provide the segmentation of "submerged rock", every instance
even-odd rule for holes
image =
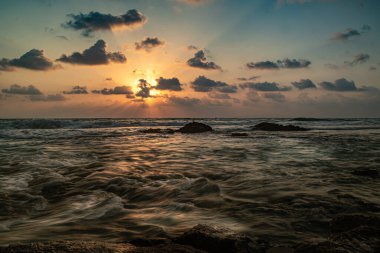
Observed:
[[[380,172],[375,169],[362,169],[358,170],[354,170],[353,172],[351,172],[353,175],[366,177],[375,178],[380,178]]]
[[[205,124],[197,122],[193,122],[187,124],[178,130],[177,131],[181,133],[201,133],[206,132],[213,131],[212,127],[209,126]]]
[[[297,126],[291,125],[282,125],[274,123],[263,122],[256,125],[252,128],[252,130],[256,130],[271,131],[308,131],[309,129]]]
[[[148,128],[150,129],[145,129],[140,131],[141,133],[154,134],[174,134],[175,132],[175,130],[171,129],[166,129],[152,128]]]
[[[264,252],[264,242],[254,241],[249,237],[245,235],[237,233],[231,230],[224,228],[215,228],[205,225],[197,225],[174,240],[179,244],[189,245],[195,248],[204,250],[208,252],[215,253],[240,252],[240,253],[251,252]]]

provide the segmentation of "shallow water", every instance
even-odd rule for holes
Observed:
[[[10,242],[53,239],[93,239],[122,242],[140,236],[159,237],[176,235],[198,223],[219,225],[251,234],[276,243],[289,243],[309,238],[327,237],[328,223],[333,216],[348,213],[380,214],[380,179],[352,175],[355,169],[380,169],[380,119],[346,119],[302,120],[296,121],[289,119],[197,119],[215,128],[216,132],[190,135],[182,134],[141,134],[140,130],[148,128],[178,128],[192,119],[69,119],[64,120],[0,120],[0,244],[6,244]],[[303,126],[313,129],[307,132],[271,132],[251,131],[250,127],[262,121],[268,121]],[[230,132],[248,132],[248,137],[231,137]]]

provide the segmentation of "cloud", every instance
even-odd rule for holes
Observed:
[[[166,90],[177,91],[181,91],[182,89],[181,84],[178,78],[174,78],[176,77],[165,79],[167,78],[159,77],[161,78],[157,79],[156,78],[157,84],[154,88],[158,90]]]
[[[138,87],[140,90],[134,95],[137,97],[146,98],[151,97],[150,91],[153,87],[144,79],[140,79],[139,82]]]
[[[374,71],[378,69],[374,66],[370,66],[369,69],[369,71]]]
[[[205,52],[203,50],[199,50],[199,51],[195,53],[193,58],[190,58],[187,62],[188,65],[192,67],[200,68],[210,70],[221,70],[221,67],[216,64],[217,63],[211,62],[207,62],[207,60],[205,56]]]
[[[169,103],[172,104],[180,106],[189,107],[193,106],[198,105],[201,103],[201,100],[196,98],[184,97],[180,97],[172,96],[174,97],[169,97],[168,100]]]
[[[332,2],[335,0],[277,0],[277,5],[280,6],[286,4],[302,4],[316,2]]]
[[[268,99],[273,100],[273,101],[281,103],[286,101],[286,99],[284,95],[280,93],[265,93],[263,96]]]
[[[347,61],[343,63],[345,64],[343,65],[352,67],[358,64],[362,64],[366,62],[370,59],[370,56],[367,54],[359,54],[357,55],[356,55],[352,61]]]
[[[348,41],[352,36],[353,37],[361,36],[362,34],[371,30],[371,26],[367,25],[363,25],[360,31],[357,29],[348,28],[343,32],[338,32],[333,35],[332,40]]]
[[[236,93],[237,91],[237,86],[228,84],[223,82],[217,81],[212,80],[204,76],[198,76],[192,83],[192,87],[195,91],[200,92],[206,92],[217,91],[223,93]]]
[[[231,99],[230,95],[227,93],[210,93],[207,95],[211,98],[216,99]]]
[[[73,86],[71,90],[69,91],[65,91],[62,93],[67,94],[88,94],[87,90],[85,86]]]
[[[44,56],[44,50],[33,49],[23,55],[19,58],[12,59],[8,59],[4,58],[0,60],[0,71],[12,71],[14,67],[24,68],[32,70],[41,71],[45,71],[57,68],[60,66],[54,64],[51,60]]]
[[[93,90],[92,93],[96,94],[109,95],[133,95],[134,93],[131,86],[117,86],[113,88],[105,88],[101,90]],[[132,96],[128,96],[130,97]]]
[[[292,89],[289,87],[279,87],[279,84],[274,82],[259,82],[257,83],[245,83],[240,85],[240,87],[244,89],[246,88],[264,92],[281,91],[288,91]]]
[[[164,45],[164,42],[160,40],[156,37],[146,37],[145,39],[140,42],[136,42],[135,45],[136,50],[145,50],[146,52],[150,52],[155,48]]]
[[[4,93],[8,94],[27,95],[42,95],[42,93],[39,89],[32,85],[26,86],[22,86],[15,84],[13,84],[8,88],[0,90]]]
[[[256,80],[260,78],[260,76],[252,76],[247,78],[245,77],[241,77],[237,78],[237,80],[242,81],[251,81]]]
[[[65,36],[59,35],[55,37],[58,38],[59,38],[59,39],[68,41],[69,39]]]
[[[335,64],[333,64],[328,63],[324,65],[325,67],[333,70],[337,70],[341,68],[337,65]]]
[[[307,68],[312,63],[308,60],[300,59],[299,60],[286,58],[283,60],[278,60],[277,62],[269,61],[251,62],[246,64],[246,66],[250,69],[256,69],[263,70],[268,69],[277,70],[281,68],[293,69],[300,68]]]
[[[82,53],[78,52],[75,52],[69,56],[64,54],[56,61],[60,61],[65,63],[85,65],[97,65],[108,64],[111,62],[119,63],[123,63],[127,61],[127,60],[124,54],[120,52],[106,52],[106,43],[102,40],[98,40],[95,44],[88,49],[85,49]]]
[[[292,85],[296,88],[300,90],[314,88],[316,88],[316,85],[309,79],[301,79],[301,80],[297,82],[298,81],[292,82]]]
[[[147,18],[143,14],[136,10],[132,9],[127,11],[124,15],[115,16],[110,14],[104,14],[97,12],[91,12],[87,14],[81,13],[77,15],[73,14],[69,14],[70,20],[63,24],[63,27],[75,30],[81,30],[83,36],[90,36],[93,32],[101,30],[110,30],[117,27],[125,27],[132,28],[136,26],[145,24],[147,22]]]
[[[29,100],[36,102],[39,101],[49,102],[58,101],[63,101],[67,99],[61,94],[56,94],[54,95],[32,95],[28,96]]]
[[[358,91],[358,89],[353,81],[348,81],[348,80],[344,78],[340,78],[342,79],[339,79],[334,82],[328,82],[326,81],[319,83],[319,86],[326,90],[333,91]]]
[[[188,47],[187,45],[187,49],[191,51],[194,50],[198,51],[200,49],[198,47],[193,45],[189,45]]]

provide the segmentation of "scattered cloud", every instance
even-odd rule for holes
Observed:
[[[337,65],[335,64],[333,64],[328,63],[324,65],[325,67],[333,70],[337,70],[341,68]]]
[[[377,70],[377,68],[373,66],[370,66],[369,69],[369,71],[373,71]]]
[[[343,65],[352,67],[358,64],[362,64],[366,62],[370,59],[370,56],[367,54],[359,54],[357,55],[356,55],[352,61],[347,61],[343,63],[345,64]]]
[[[353,81],[348,81],[348,80],[344,78],[340,78],[342,79],[339,79],[334,82],[330,82],[326,81],[319,83],[319,86],[326,90],[333,91],[358,91],[358,89]]]
[[[300,60],[286,58],[283,60],[278,60],[277,62],[269,61],[251,62],[246,64],[246,66],[250,69],[256,69],[263,70],[268,69],[277,70],[281,68],[292,69],[301,68],[305,68],[309,67],[311,63],[309,60],[299,59]]]
[[[237,86],[235,85],[230,85],[226,83],[212,80],[204,76],[199,76],[192,82],[192,86],[191,86],[195,91],[200,92],[206,92],[217,91],[223,93],[236,93],[237,91]]]
[[[199,50],[199,51],[195,53],[193,58],[190,58],[187,62],[188,65],[192,67],[200,68],[210,70],[221,70],[221,67],[215,63],[211,61],[212,62],[207,62],[207,59],[206,59],[204,50]]]
[[[45,71],[58,68],[59,66],[53,63],[53,61],[44,56],[44,50],[33,49],[23,55],[19,58],[10,59],[4,58],[0,60],[0,71],[11,71],[16,67],[22,68],[39,71]]]
[[[145,50],[146,52],[150,52],[155,48],[164,45],[164,41],[162,41],[156,37],[146,37],[145,39],[140,42],[136,42],[135,45],[136,50]]]
[[[247,77],[241,77],[237,78],[237,80],[242,81],[252,81],[256,80],[260,78],[260,76],[253,76],[249,77],[245,78]]]
[[[310,89],[310,88],[314,89],[317,88],[315,84],[309,79],[301,79],[301,80],[297,82],[298,81],[292,82],[292,85],[296,88],[300,90],[306,89]]]
[[[347,29],[343,32],[338,32],[334,34],[332,38],[333,40],[346,41],[353,37],[357,37],[362,35],[362,34],[371,30],[371,26],[367,25],[363,25],[361,29],[361,30],[349,28]]]
[[[250,82],[252,83],[248,83],[240,84],[240,87],[244,89],[246,88],[251,89],[258,91],[266,92],[279,91],[288,91],[292,89],[289,87],[280,87],[278,83],[272,82],[260,82],[256,83]]]
[[[91,92],[95,94],[110,95],[133,95],[134,93],[131,86],[117,86],[113,88],[105,88],[101,90],[94,90]]]
[[[1,90],[2,92],[8,94],[27,95],[41,95],[43,94],[39,89],[32,85],[26,86],[21,86],[17,84],[14,84],[7,88]]]
[[[69,39],[65,36],[59,35],[55,37],[62,40],[64,40],[68,41]]]
[[[283,94],[279,93],[274,93],[270,92],[272,93],[265,93],[263,94],[264,98],[269,99],[273,101],[281,103],[286,101],[286,97]]]
[[[211,98],[216,99],[231,99],[231,96],[227,93],[210,93],[207,95]]]
[[[65,63],[85,65],[97,65],[108,64],[112,62],[119,63],[125,63],[127,60],[124,54],[120,52],[106,52],[106,43],[102,40],[98,40],[94,45],[87,49],[85,49],[82,53],[78,52],[74,52],[74,53],[68,56],[64,54],[57,60]]]
[[[212,0],[177,0],[177,2],[186,3],[186,4],[195,5],[199,5],[204,4],[211,1]]]
[[[198,51],[199,51],[199,48],[198,47],[193,45],[189,45],[188,47],[187,45],[187,49],[191,51],[193,50]]]
[[[140,12],[134,9],[128,10],[125,14],[117,16],[110,14],[104,14],[97,12],[91,12],[87,14],[80,13],[79,15],[71,14],[67,16],[71,19],[62,25],[64,28],[73,29],[73,30],[82,31],[82,35],[87,37],[90,36],[93,32],[101,30],[111,30],[112,28],[121,27],[133,28],[136,26],[145,24],[147,21],[147,17]]]
[[[157,79],[156,78],[157,84],[154,88],[158,90],[166,90],[177,91],[181,91],[182,89],[181,84],[178,78],[174,78],[176,77],[165,79],[167,78],[159,77],[161,78]]]
[[[168,98],[168,102],[175,105],[187,107],[192,106],[199,105],[201,102],[201,100],[197,98],[183,97],[182,97],[173,96]]]
[[[62,93],[67,94],[88,94],[87,90],[85,86],[73,86],[71,90],[69,91],[65,91]]]

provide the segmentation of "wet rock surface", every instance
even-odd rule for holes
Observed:
[[[263,122],[256,125],[252,128],[252,130],[256,130],[271,131],[308,131],[309,129],[297,126],[291,125],[282,125],[274,123],[264,122]]]
[[[177,131],[181,133],[200,133],[213,131],[212,127],[209,126],[205,124],[197,122],[193,122],[187,124],[178,130]]]
[[[245,137],[250,136],[246,133],[234,132],[230,134],[232,137]]]

